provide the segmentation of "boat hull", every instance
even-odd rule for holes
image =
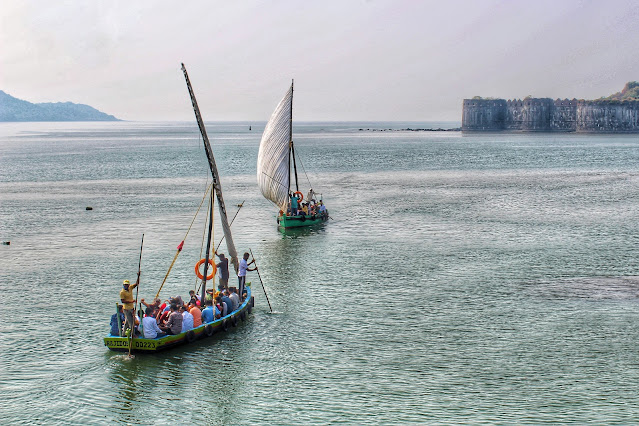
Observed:
[[[292,216],[288,216],[280,215],[277,220],[279,228],[286,229],[312,226],[324,223],[329,219],[328,215],[321,216],[317,215],[312,216],[310,215]]]
[[[252,297],[250,287],[246,287],[247,291],[247,297],[243,304],[234,312],[222,318],[216,320],[210,323],[203,324],[191,330],[175,335],[169,335],[162,337],[153,339],[141,338],[134,338],[131,343],[131,351],[138,353],[149,353],[156,352],[181,345],[193,343],[201,339],[213,336],[221,331],[225,331],[236,325],[241,321],[246,320],[254,305],[254,298]],[[104,337],[104,345],[110,350],[114,351],[129,352],[129,339],[125,337],[113,336]]]

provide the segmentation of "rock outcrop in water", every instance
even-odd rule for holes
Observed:
[[[608,97],[596,100],[558,99],[528,97],[523,100],[486,99],[477,97],[463,100],[462,131],[505,131],[611,133],[639,133],[639,82],[628,82],[622,91]]]
[[[116,117],[101,112],[90,106],[68,102],[48,103],[39,103],[35,104],[30,102],[18,99],[0,90],[0,122],[24,122],[47,121],[120,121]]]

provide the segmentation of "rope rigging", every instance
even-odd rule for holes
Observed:
[[[155,298],[158,298],[161,291],[176,261],[178,256],[182,250],[185,241],[194,223],[203,203],[206,198],[208,193],[212,190],[212,184],[213,183],[209,184],[199,205],[191,223],[188,228],[184,237],[181,242],[177,247],[177,251],[170,266],[169,267],[160,287],[155,296]]]
[[[211,235],[214,235],[214,223],[212,215],[210,214],[212,209],[214,208],[214,200],[212,192],[211,195],[211,201],[207,210],[207,220],[204,222],[202,239],[200,253],[200,259],[203,259],[202,253],[204,249],[204,242],[206,238],[207,225],[210,217],[211,223]],[[200,282],[199,280],[199,286],[197,286],[196,293],[197,294],[199,293],[203,282],[205,282],[206,278],[205,276]],[[195,284],[197,285],[198,281],[198,277],[196,275],[196,280]]]
[[[302,161],[301,157],[298,155],[296,155],[298,161],[299,161],[301,165],[306,178],[309,184],[309,188],[313,189],[313,185],[311,183],[309,178]]]

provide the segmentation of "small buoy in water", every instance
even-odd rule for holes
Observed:
[[[3,241],[2,244],[5,245],[9,245],[12,243],[9,241]]]
[[[93,210],[93,208],[88,206],[89,207],[86,207],[87,212],[89,210]]]

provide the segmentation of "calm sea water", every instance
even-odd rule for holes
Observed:
[[[256,274],[250,276],[257,303],[249,321],[226,335],[184,348],[130,359],[107,350],[102,343],[123,279],[136,279],[141,233],[145,233],[140,297],[154,296],[203,196],[208,179],[207,165],[195,123],[7,123],[0,125],[0,240],[12,243],[0,246],[0,288],[5,309],[0,310],[1,423],[254,424],[444,424],[637,423],[639,419],[639,220],[639,137],[610,135],[487,134],[466,136],[458,132],[371,131],[375,129],[457,126],[452,123],[300,123],[294,128],[304,192],[309,188],[305,176],[324,197],[334,219],[322,228],[283,234],[276,229],[274,207],[261,197],[255,179],[257,150],[263,123],[212,123],[208,126],[229,212],[245,202],[232,228],[239,253],[253,249],[275,314],[271,314]],[[196,285],[192,267],[200,255],[203,227],[200,213],[161,295],[185,294]],[[221,226],[215,223],[216,242],[221,236]]]

